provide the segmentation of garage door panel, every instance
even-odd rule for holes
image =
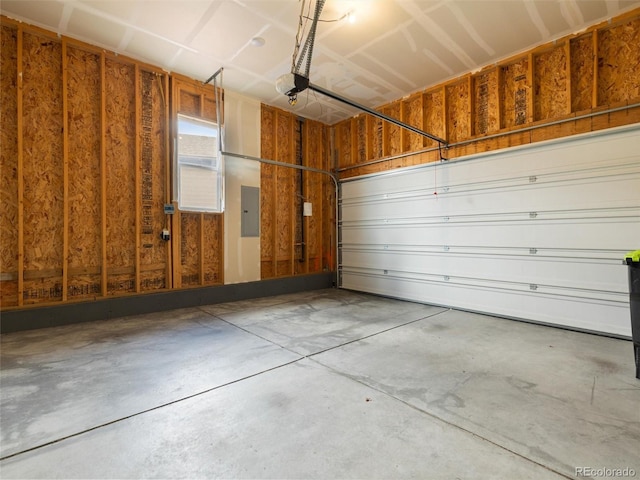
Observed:
[[[498,255],[478,255],[444,254],[417,252],[360,251],[350,251],[343,263],[344,270],[361,269],[380,275],[386,273],[393,276],[429,275],[439,280],[449,277],[449,279],[483,279],[529,286],[530,284],[543,285],[584,290],[595,295],[599,291],[626,294],[628,286],[624,274],[627,267],[618,262],[608,260],[594,261],[584,260],[578,257],[552,258],[530,258],[526,256]],[[598,277],[592,275],[594,267],[598,269]]]
[[[413,300],[619,335],[630,336],[627,272],[621,260],[625,252],[640,247],[640,125],[508,150],[473,158],[411,168],[354,179],[342,184],[341,211],[342,287]]]

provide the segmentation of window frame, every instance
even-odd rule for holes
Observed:
[[[221,151],[222,128],[217,122],[210,120],[186,114],[178,113],[176,119],[176,129],[174,155],[174,179],[173,198],[180,211],[199,213],[223,213],[225,206],[225,196],[224,187],[225,183],[224,172],[224,161]],[[201,205],[185,200],[183,180],[184,180],[182,166],[196,168],[213,173],[215,177],[213,181],[215,190],[215,205],[205,202]],[[212,155],[181,155],[181,135],[189,135],[205,137],[211,136],[215,145]],[[195,135],[191,133],[185,133],[185,129],[180,129],[181,121],[189,122],[196,131],[200,128],[206,129],[210,132],[215,132],[215,135]],[[187,161],[180,160],[186,157]]]

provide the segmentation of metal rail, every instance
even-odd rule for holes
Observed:
[[[243,159],[278,166],[317,173],[323,174],[329,176],[333,181],[335,189],[335,227],[336,231],[335,244],[335,254],[336,286],[338,286],[340,265],[339,264],[339,244],[338,240],[339,236],[339,182],[336,175],[329,171],[301,165],[287,163],[274,160],[268,159],[230,152],[223,151],[221,154],[228,157]]]
[[[447,147],[448,145],[446,140],[412,126],[394,118],[372,109],[347,98],[341,96],[337,94],[311,83],[309,83],[308,89],[315,91],[335,100],[336,100],[366,112],[373,116],[393,124],[417,134],[431,139]]]
[[[505,136],[517,133],[529,131],[579,120],[630,109],[640,107],[640,103],[633,104],[581,115],[573,117],[557,120],[547,123],[525,127],[515,130],[511,130],[507,132],[501,132],[462,141],[446,145],[447,148],[451,148],[465,145],[476,142]],[[430,152],[438,151],[441,147],[432,147],[424,149],[400,154],[344,167],[337,169],[337,173],[349,170],[368,166],[388,161],[399,159]]]

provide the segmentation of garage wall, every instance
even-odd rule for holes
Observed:
[[[627,272],[621,260],[626,252],[640,247],[640,125],[503,150],[495,153],[360,177],[343,183],[341,205],[342,233],[341,287],[400,298],[616,335],[630,336]]]
[[[225,206],[224,225],[225,237],[224,253],[225,257],[224,268],[226,284],[237,283],[260,280],[260,237],[241,236],[242,215],[241,192],[243,186],[260,188],[260,163],[233,157],[225,157]],[[261,105],[259,101],[228,91],[225,94],[224,108],[225,126],[225,150],[229,152],[259,157],[260,153],[260,113]]]

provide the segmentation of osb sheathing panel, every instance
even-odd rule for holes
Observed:
[[[69,222],[69,241],[68,264],[71,270],[77,267],[97,267],[98,273],[102,260],[101,229],[101,145],[100,56],[70,46],[67,50],[68,66],[67,72],[68,94],[68,134]],[[76,274],[68,277],[69,286],[68,293],[70,299],[93,297],[100,292],[100,277]]]
[[[178,95],[179,95],[179,112],[183,114],[198,117],[201,115],[202,108],[201,105],[201,98],[199,94],[195,94],[180,88]]]
[[[38,280],[24,280],[25,303],[60,300],[62,296],[61,271],[63,260],[63,201],[64,189],[63,182],[62,103],[62,66],[61,45],[43,37],[25,33],[23,39],[23,55],[24,201],[24,271],[60,271],[49,278]]]
[[[293,170],[285,167],[276,167],[276,257],[280,260],[291,257],[292,249],[292,208],[294,207],[292,183]],[[293,155],[291,137],[292,139],[292,117],[284,112],[277,111],[276,116],[276,153],[278,161],[290,163]],[[276,270],[278,275],[284,274],[279,270]]]
[[[598,105],[604,105],[640,98],[640,17],[623,24],[599,31],[598,36]]]
[[[306,239],[308,257],[310,261],[308,266],[309,272],[315,272],[320,270],[320,260],[322,253],[321,247],[322,219],[322,192],[323,184],[322,180],[325,175],[311,172],[305,172],[305,177],[307,188],[306,196],[308,202],[312,203],[312,216],[307,217],[308,227],[308,236]],[[308,146],[307,150],[308,154],[306,165],[314,168],[323,169],[323,160],[324,150],[322,142],[323,140],[323,127],[320,123],[311,121],[305,121],[305,140]],[[366,131],[366,117],[364,121]],[[310,259],[318,259],[314,261]]]
[[[261,209],[260,214],[261,220],[260,231],[261,259],[272,259],[273,255],[275,211],[275,192],[274,185],[275,171],[276,167],[272,165],[264,164],[261,167]]]
[[[160,233],[166,225],[164,210],[166,180],[166,123],[165,102],[166,94],[163,90],[162,76],[158,76],[153,73],[142,71],[141,78],[142,111],[141,116],[141,196],[141,247],[140,262],[142,266],[152,265],[156,268],[156,272],[146,272],[141,279],[141,290],[151,290],[162,288],[165,284],[167,253],[166,243],[160,237]]]
[[[205,214],[203,219],[204,227],[204,242],[203,249],[204,253],[203,284],[208,285],[221,283],[222,279],[222,259],[221,255],[222,251],[222,239],[221,235],[222,227],[222,215],[214,214]]]
[[[181,260],[182,282],[182,287],[198,285],[200,281],[199,273],[200,271],[200,214],[196,213],[190,213],[180,212],[181,222]]]
[[[465,80],[463,81],[446,87],[448,133],[449,135],[448,142],[453,143],[469,138],[471,133],[470,97],[469,86],[469,82]]]
[[[265,279],[272,278],[275,276],[274,262],[273,261],[269,259],[270,260],[265,260],[261,261],[261,279]]]
[[[2,124],[0,131],[0,180],[1,184],[0,199],[0,271],[8,278],[0,280],[0,306],[17,306],[18,232],[18,190],[17,163],[18,157],[17,140],[17,33],[15,29],[2,25],[0,36],[2,46],[0,62],[0,117]]]
[[[362,114],[355,118],[356,126],[357,157],[357,162],[363,162],[367,161],[369,154],[368,149],[367,116]]]
[[[292,275],[292,267],[291,260],[278,260],[276,263],[276,276],[280,277],[283,276],[287,276]]]
[[[106,58],[105,92],[106,130],[105,140],[106,148],[106,180],[107,214],[106,223],[107,243],[106,247],[107,257],[107,271],[109,275],[108,293],[113,294],[131,290],[128,278],[125,274],[112,277],[109,269],[116,267],[135,267],[136,237],[135,157],[136,155],[135,136],[131,133],[136,131],[135,104],[135,67],[130,64],[124,64]]]
[[[386,155],[396,155],[402,152],[402,131],[400,127],[385,121],[386,139]],[[383,111],[385,113],[392,118],[397,119],[401,119],[401,102],[397,101],[386,107]]]
[[[593,34],[591,33],[570,40],[571,84],[572,111],[576,112],[592,108],[594,72],[593,51]]]
[[[275,178],[275,166],[267,164],[261,164],[260,173],[261,171],[260,222],[260,236],[261,258],[263,261],[261,267],[261,278],[269,278],[273,276],[274,272],[273,268],[267,268],[265,265],[272,261],[273,257],[275,210],[275,192],[274,188]],[[275,113],[272,108],[262,105],[261,108],[261,157],[268,159],[275,159]]]
[[[202,117],[208,120],[216,122],[217,120],[216,102],[213,98],[209,98],[209,96],[204,97]],[[222,111],[219,113],[222,115]]]
[[[303,172],[299,170],[290,170],[292,185],[292,204],[293,224],[294,232],[293,236],[294,252],[294,257],[297,261],[294,264],[295,269],[294,273],[304,272],[304,263],[303,234],[304,222],[302,218],[302,207],[303,197],[305,193],[302,189],[302,180]],[[298,119],[293,119],[293,135],[294,145],[293,150],[294,154],[292,162],[299,165],[303,164],[302,139],[302,122]]]
[[[419,129],[423,129],[423,98],[422,94],[417,94],[404,101],[404,117],[403,121],[408,124]],[[403,135],[405,135],[405,151],[416,151],[423,148],[423,136],[417,134],[403,129]]]
[[[534,99],[534,120],[542,120],[551,119],[563,116],[569,113],[567,74],[567,58],[565,44],[561,44],[552,49],[541,53],[534,56],[534,61],[533,70],[535,90]]]
[[[497,68],[474,76],[473,80],[474,90],[474,134],[479,135],[483,135],[496,132],[500,129],[498,73]]]
[[[441,138],[445,138],[444,113],[444,107],[443,94],[442,90],[437,90],[425,94],[424,103],[426,112],[425,117],[425,126],[424,130]],[[427,146],[436,146],[437,144],[434,140],[428,139],[426,141]]]
[[[351,153],[352,147],[352,136],[351,132],[352,124],[351,119],[336,124],[336,147],[339,165],[341,167],[348,166],[354,163]]]
[[[617,106],[637,102],[640,97],[640,43],[638,36],[640,18],[637,10],[610,25],[595,26],[586,33],[577,37],[570,36],[556,42],[557,47],[546,51],[537,49],[519,59],[472,76],[471,135],[480,137],[474,142],[448,148],[445,154],[449,159],[542,140],[547,136],[551,138],[637,123],[637,108],[595,116],[585,121],[570,122],[555,129],[543,127],[544,122],[568,116],[572,112],[584,113],[594,108],[594,96],[602,109],[610,105]],[[442,103],[443,86],[432,88],[423,95],[424,130],[444,138]],[[363,167],[357,163],[346,166],[340,163],[341,177],[345,178],[395,168],[403,162],[396,160],[390,160]],[[438,151],[431,151],[405,158],[406,165],[422,164],[438,160]],[[382,154],[376,154],[374,119],[370,118],[369,134],[372,153],[364,163],[379,159]],[[597,40],[598,71],[602,78],[594,78],[594,36]],[[531,125],[535,119],[539,120],[532,132],[517,132],[519,128]],[[489,141],[480,136],[501,132],[505,135]],[[430,140],[424,140],[425,147],[435,147],[436,143]],[[533,91],[537,84],[537,100]],[[569,88],[571,92],[571,107],[569,103]],[[529,65],[530,58],[537,62]],[[405,99],[405,120],[407,104]],[[453,141],[450,134],[448,141]]]
[[[371,139],[372,159],[378,159],[384,157],[383,150],[383,126],[384,122],[380,119],[376,117],[371,116],[367,116],[367,121],[368,125],[367,128]]]
[[[502,83],[501,95],[503,108],[502,111],[502,128],[508,128],[526,124],[529,117],[528,106],[531,89],[528,83],[528,59],[524,58],[514,63],[502,67]]]

